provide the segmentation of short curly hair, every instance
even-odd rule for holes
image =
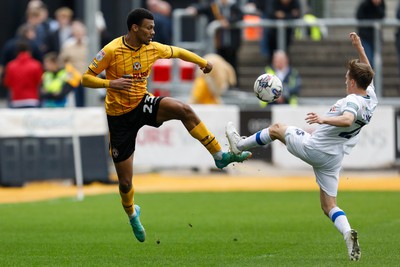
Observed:
[[[375,73],[374,72],[370,65],[363,63],[362,63],[357,59],[352,59],[347,63],[347,67],[349,72],[349,78],[354,79],[356,82],[357,86],[363,89],[366,89],[370,84],[371,83]]]
[[[142,23],[143,19],[155,20],[153,15],[149,10],[142,8],[136,8],[129,13],[127,17],[127,25],[128,31],[130,30],[133,24],[139,25],[139,27]]]

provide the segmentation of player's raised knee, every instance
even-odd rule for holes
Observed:
[[[284,140],[285,130],[286,132],[287,126],[287,125],[280,123],[273,123],[269,128],[269,132],[271,139],[276,140],[274,139]]]
[[[270,135],[271,135],[278,134],[276,133],[283,131],[281,130],[286,130],[287,126],[281,123],[275,123],[273,124],[269,127]]]
[[[190,105],[186,104],[181,102],[181,107],[180,107],[182,115],[183,116],[187,119],[193,119],[191,118],[192,116],[194,120],[194,117],[196,117],[195,113],[191,107]]]

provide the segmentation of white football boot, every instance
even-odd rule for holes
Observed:
[[[347,246],[348,252],[349,257],[351,261],[356,261],[360,260],[361,256],[361,251],[358,240],[358,234],[356,230],[352,229],[346,233],[344,238]]]
[[[228,122],[226,126],[226,136],[229,142],[230,147],[230,151],[235,154],[240,154],[242,151],[237,146],[238,143],[242,138],[238,133],[234,126],[232,122]]]

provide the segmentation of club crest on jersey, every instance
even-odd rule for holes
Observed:
[[[96,60],[99,61],[101,61],[104,57],[106,54],[103,50],[100,50],[96,56]]]
[[[112,156],[113,158],[117,158],[119,156],[119,152],[116,148],[112,148]]]
[[[140,62],[135,62],[133,65],[134,70],[140,70],[141,69],[141,65]]]

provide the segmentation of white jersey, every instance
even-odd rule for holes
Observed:
[[[355,116],[354,122],[348,127],[340,127],[324,124],[319,125],[313,133],[305,145],[313,149],[319,150],[329,154],[349,154],[351,150],[356,144],[359,138],[358,134],[363,126],[369,123],[371,119],[378,102],[374,89],[373,83],[371,83],[366,90],[368,96],[363,96],[354,94],[350,94],[344,98],[339,100],[334,104],[326,115],[329,117],[342,115],[345,111],[353,113]]]

